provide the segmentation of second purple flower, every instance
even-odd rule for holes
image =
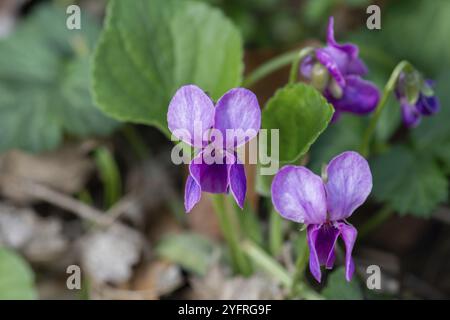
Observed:
[[[367,68],[363,62],[358,56],[359,50],[357,46],[351,43],[343,44],[337,43],[334,37],[334,18],[330,17],[328,26],[327,37],[327,44],[325,47],[316,49],[313,55],[306,57],[302,62],[300,66],[300,74],[319,90],[335,108],[335,113],[333,119],[338,119],[340,112],[348,112],[358,114],[366,114],[372,112],[376,107],[380,96],[378,88],[372,83],[361,78],[367,73]]]
[[[418,126],[421,120],[422,116],[430,116],[439,111],[440,107],[439,99],[435,95],[433,89],[433,80],[424,80],[420,74],[416,71],[411,72],[402,72],[399,76],[398,80],[396,84],[395,93],[397,100],[400,102],[402,118],[405,125],[410,128]]]
[[[356,152],[344,152],[330,161],[326,170],[326,176],[324,180],[305,167],[289,165],[282,168],[276,175],[272,183],[272,199],[275,209],[286,219],[307,225],[307,239],[310,250],[309,266],[312,274],[317,281],[321,281],[321,268],[323,264],[328,270],[333,267],[335,259],[335,246],[339,236],[343,239],[346,252],[345,256],[346,278],[349,282],[354,272],[354,265],[352,257],[352,251],[357,235],[357,230],[345,220],[365,201],[372,189],[372,175],[367,161]]]

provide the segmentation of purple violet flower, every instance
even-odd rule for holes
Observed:
[[[421,120],[422,116],[429,116],[439,111],[440,105],[438,98],[434,94],[432,88],[434,84],[432,80],[419,81],[422,79],[419,75],[419,79],[416,83],[416,88],[412,88],[413,94],[408,94],[408,88],[407,79],[408,75],[403,72],[399,76],[395,91],[395,95],[401,106],[401,111],[403,122],[407,127],[412,128],[418,126]],[[414,96],[409,98],[408,95]]]
[[[341,154],[332,159],[327,167],[325,181],[305,167],[289,165],[282,168],[275,176],[272,185],[272,200],[275,208],[284,218],[300,223],[304,223],[307,227],[307,239],[310,250],[309,266],[312,274],[317,281],[321,281],[321,268],[322,264],[328,269],[332,269],[335,259],[335,246],[339,235],[343,239],[346,252],[345,256],[346,278],[349,282],[354,272],[354,265],[352,257],[352,251],[357,235],[357,230],[344,220],[350,217],[356,208],[363,204],[370,193],[372,188],[372,175],[367,161],[356,152],[349,151]]]
[[[363,62],[358,56],[359,50],[357,46],[350,43],[344,44],[340,44],[335,41],[334,34],[334,19],[330,16],[327,33],[327,45],[322,48],[316,49],[314,55],[306,57],[302,62],[300,68],[300,74],[319,90],[335,108],[335,113],[332,119],[336,120],[341,112],[348,112],[358,114],[366,114],[372,112],[376,107],[378,103],[380,95],[378,88],[372,83],[361,78],[368,72],[367,68]]]
[[[261,112],[257,98],[251,91],[244,88],[231,89],[220,98],[215,106],[210,98],[198,87],[194,85],[186,85],[177,90],[169,105],[167,117],[169,129],[174,136],[199,150],[196,156],[189,165],[189,175],[186,182],[185,191],[185,206],[186,212],[190,212],[194,205],[199,202],[202,192],[217,193],[228,193],[230,190],[238,205],[242,208],[244,204],[246,192],[246,177],[243,164],[239,160],[236,153],[236,148],[244,144],[256,136],[261,126]]]

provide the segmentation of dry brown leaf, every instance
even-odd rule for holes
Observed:
[[[79,145],[67,145],[55,151],[35,155],[16,150],[8,152],[0,157],[0,178],[0,191],[7,197],[18,202],[27,202],[33,200],[15,188],[9,188],[7,181],[9,177],[25,178],[32,181],[46,186],[64,193],[71,194],[81,191],[94,167],[93,161],[87,155],[83,147]]]
[[[257,273],[247,278],[239,276],[235,277],[231,277],[225,269],[218,264],[215,264],[204,277],[192,277],[190,281],[193,287],[192,298],[196,299],[239,300],[269,300],[282,299],[282,292],[278,284],[265,276]]]
[[[152,292],[154,297],[160,297],[171,293],[183,285],[183,279],[180,267],[175,264],[165,261],[160,260],[149,263],[139,270],[133,282],[132,287],[133,290],[144,292]]]

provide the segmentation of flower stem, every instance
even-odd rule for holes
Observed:
[[[255,264],[257,266],[269,275],[271,276],[283,286],[286,288],[290,288],[292,284],[292,278],[283,266],[282,266],[261,248],[255,244],[250,241],[245,241],[242,245],[243,250],[248,256]],[[301,298],[315,300],[324,298],[320,295],[306,285],[304,284],[298,284],[296,291],[296,295]]]
[[[245,78],[243,82],[243,87],[250,87],[257,82],[273,72],[286,66],[292,63],[298,55],[298,50],[284,53],[273,58],[265,62],[258,67]]]
[[[240,246],[238,233],[233,225],[233,224],[227,211],[225,196],[221,194],[212,194],[211,197],[215,212],[219,220],[220,227],[224,237],[228,245],[230,252],[233,267],[234,271],[248,277],[252,273],[251,266],[249,262],[243,252]]]
[[[302,231],[299,235],[299,239],[296,241],[299,241],[298,251],[295,270],[294,275],[292,280],[291,293],[292,294],[294,293],[299,284],[303,278],[304,274],[308,261],[308,256],[309,252],[307,244],[306,231]]]
[[[298,73],[298,68],[301,60],[302,60],[309,54],[313,52],[314,48],[310,47],[307,47],[300,50],[290,51],[277,56],[267,61],[261,65],[248,75],[243,81],[242,87],[250,87],[257,82],[272,73],[292,63],[290,74],[289,83],[292,83],[296,81]],[[297,69],[293,76],[293,69]]]
[[[301,61],[306,57],[314,52],[314,48],[312,47],[307,47],[302,49],[298,52],[296,57],[292,64],[290,71],[289,82],[289,84],[293,84],[298,81],[299,68]]]
[[[373,135],[375,131],[378,121],[389,97],[395,88],[399,75],[407,68],[412,68],[411,64],[407,61],[403,60],[394,69],[389,79],[384,88],[382,96],[375,110],[375,112],[369,123],[368,127],[364,133],[362,141],[360,148],[360,153],[365,157],[369,156],[370,143]]]
[[[122,187],[120,171],[118,167],[117,163],[113,155],[107,148],[102,146],[96,149],[94,155],[96,165],[99,171],[100,176],[103,186],[104,190],[104,194],[103,199],[105,208],[108,209],[114,204],[118,201],[121,196],[122,192]]]
[[[261,248],[252,242],[247,240],[242,245],[243,250],[252,261],[263,270],[270,275],[275,279],[282,285],[287,288],[292,284],[291,277],[285,269],[275,260],[269,255]]]
[[[280,216],[274,209],[270,203],[271,207],[269,225],[269,246],[270,252],[275,258],[280,253],[282,246],[283,241],[282,228],[282,220]]]
[[[245,237],[250,239],[259,245],[263,245],[264,240],[263,237],[263,233],[261,223],[257,215],[254,211],[249,201],[246,201],[242,210],[238,206],[233,197],[227,197],[229,204],[233,209],[236,214],[238,223],[241,228],[242,232],[245,236]]]
[[[388,206],[385,206],[378,211],[360,228],[359,229],[359,237],[362,238],[366,237],[371,231],[375,229],[388,219],[390,217],[391,217],[394,212],[394,210]]]

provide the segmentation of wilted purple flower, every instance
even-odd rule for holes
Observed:
[[[249,90],[242,88],[231,89],[220,98],[215,106],[210,98],[198,87],[194,85],[186,85],[177,90],[169,105],[167,117],[169,128],[173,135],[188,144],[199,149],[198,153],[189,166],[189,175],[186,182],[185,191],[185,208],[188,213],[200,199],[202,192],[217,193],[228,193],[230,190],[239,206],[243,207],[246,191],[246,178],[243,164],[239,162],[236,153],[237,148],[256,136],[260,128],[261,122],[261,112],[256,96]]]
[[[354,264],[351,255],[358,231],[345,221],[366,199],[372,190],[372,175],[367,161],[356,152],[344,152],[331,160],[326,169],[327,176],[324,181],[305,167],[288,165],[282,168],[275,176],[272,185],[272,200],[275,208],[284,218],[307,225],[307,239],[310,250],[309,268],[311,272],[317,281],[321,281],[321,268],[322,264],[328,269],[332,269],[335,259],[335,245],[339,236],[343,239],[346,252],[345,256],[346,278],[349,282],[354,272]]]
[[[438,98],[434,94],[432,89],[433,81],[429,80],[422,81],[422,77],[416,72],[412,72],[408,74],[403,72],[399,76],[396,87],[395,92],[398,101],[400,101],[402,118],[404,123],[407,127],[415,127],[420,123],[422,116],[429,116],[439,111],[440,105]]]
[[[363,62],[358,56],[359,50],[357,46],[349,43],[345,44],[340,44],[335,41],[334,36],[334,19],[330,16],[328,25],[327,38],[327,45],[322,48],[316,49],[314,55],[306,57],[302,62],[300,68],[300,74],[311,82],[311,84],[321,91],[330,103],[334,106],[335,110],[334,119],[338,117],[341,112],[349,112],[357,114],[366,114],[372,112],[376,107],[380,96],[378,88],[372,83],[361,78],[367,73],[367,68]]]

